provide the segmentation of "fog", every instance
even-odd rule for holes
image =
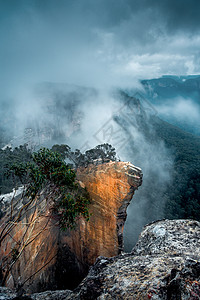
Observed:
[[[151,78],[160,76],[164,74],[194,74],[199,72],[199,52],[200,46],[198,9],[200,4],[195,1],[177,1],[175,6],[173,1],[161,1],[100,0],[94,1],[88,0],[82,1],[62,0],[58,2],[54,0],[17,0],[0,0],[0,36],[2,41],[0,49],[1,65],[0,83],[2,96],[15,96],[26,87],[42,81],[61,82],[86,86],[99,87],[122,86],[133,85],[140,78]]]
[[[199,30],[200,20],[197,12],[200,5],[197,1],[175,1],[127,0],[84,0],[57,0],[0,0],[0,36],[1,40],[0,53],[1,66],[0,73],[0,92],[1,146],[11,142],[13,146],[26,142],[34,149],[44,145],[50,146],[54,143],[65,143],[83,151],[98,144],[107,142],[115,146],[120,160],[128,160],[143,170],[144,176],[143,186],[136,192],[133,205],[129,208],[128,226],[125,230],[127,248],[136,240],[135,228],[142,226],[148,220],[162,217],[165,200],[165,190],[170,181],[173,164],[173,156],[161,140],[156,139],[154,130],[148,121],[154,111],[133,105],[120,98],[117,92],[121,89],[128,91],[142,90],[139,79],[160,77],[164,74],[196,74],[200,73],[199,57],[200,41]],[[175,104],[156,107],[161,115],[170,115],[176,118],[192,119],[198,122],[199,112],[190,100],[179,99]],[[154,211],[151,217],[147,216],[146,208],[148,203],[153,201]],[[148,189],[150,183],[152,188],[150,197]],[[153,138],[147,137],[146,133]]]
[[[165,100],[164,103],[160,103],[159,105],[155,105],[155,109],[156,109],[160,117],[167,121],[184,129],[185,130],[195,134],[200,135],[200,122],[199,124],[200,116],[200,106],[198,102],[191,98],[176,97],[176,98],[171,99],[169,100]]]
[[[174,118],[176,118],[180,120],[184,120],[187,122],[198,122],[200,119],[200,108],[198,104],[192,101],[192,99],[176,98],[172,101],[165,102],[165,104],[157,105],[156,108],[159,114],[162,115],[170,116]]]

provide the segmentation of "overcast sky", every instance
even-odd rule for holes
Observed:
[[[90,86],[123,86],[135,84],[135,79],[151,78],[158,77],[164,74],[200,74],[200,1],[196,0],[0,0],[0,88],[2,93],[16,93],[16,89],[22,89],[25,85],[43,81],[59,81]]]

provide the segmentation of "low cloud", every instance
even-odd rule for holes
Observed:
[[[155,106],[157,110],[160,115],[165,117],[175,119],[178,121],[184,121],[187,123],[198,123],[200,119],[200,106],[192,100],[191,99],[177,98],[173,98],[173,100],[167,101],[163,104]]]
[[[40,143],[46,142],[40,128],[45,128],[49,135],[57,135],[52,129],[55,125],[61,137],[52,141],[69,143],[74,147],[80,147],[85,144],[88,148],[104,142],[111,143],[118,148],[121,159],[130,160],[143,169],[145,175],[137,210],[132,210],[131,214],[142,221],[146,220],[145,211],[146,203],[152,199],[148,199],[148,184],[153,182],[155,205],[156,209],[150,218],[157,218],[159,208],[164,206],[159,202],[169,179],[172,161],[162,142],[150,143],[140,130],[132,113],[132,121],[127,123],[127,119],[121,109],[122,103],[116,100],[112,94],[113,88],[140,88],[139,79],[158,77],[164,74],[197,74],[200,70],[199,59],[200,39],[199,35],[200,21],[198,12],[200,4],[193,0],[176,1],[168,0],[159,1],[147,0],[105,0],[99,1],[83,0],[31,0],[0,0],[0,34],[2,43],[0,49],[1,66],[0,83],[0,112],[2,128],[11,135],[23,135],[26,128],[32,126],[40,138]],[[181,99],[178,104],[157,108],[161,113],[179,118],[183,117],[197,120],[198,115],[193,104]],[[39,94],[35,92],[35,86],[42,82],[54,82],[46,86],[46,90]],[[83,94],[81,86],[88,87],[87,91]],[[64,115],[63,104],[67,108],[68,114]],[[61,104],[57,106],[53,104],[54,99]],[[91,93],[89,87],[98,90]],[[69,86],[74,87],[69,92]],[[120,136],[126,139],[120,141]],[[159,179],[163,183],[158,185]],[[123,148],[118,145],[124,144]]]
[[[0,81],[1,93],[0,98],[1,104],[5,98],[8,102],[13,97],[23,97],[18,91],[42,81],[59,82],[66,82],[72,84],[102,88],[117,87],[130,87],[138,84],[138,79],[158,77],[164,74],[196,74],[200,71],[198,62],[199,58],[200,39],[199,34],[199,17],[197,13],[199,5],[196,1],[177,1],[176,5],[172,1],[120,1],[107,0],[97,1],[65,1],[41,0],[26,1],[22,0],[16,1],[9,0],[0,2],[0,33],[2,42],[0,52],[1,62],[1,74]]]

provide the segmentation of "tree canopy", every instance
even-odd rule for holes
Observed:
[[[65,158],[69,159],[75,166],[76,167],[83,166],[87,167],[86,166],[91,163],[98,163],[96,162],[102,163],[110,161],[116,161],[116,153],[115,148],[111,145],[107,143],[103,143],[105,144],[98,145],[94,148],[88,150],[84,153],[82,153],[78,148],[74,151],[72,151],[70,147],[67,145],[61,144],[63,145],[54,145],[52,148],[53,151],[56,151],[61,154],[62,157]]]
[[[60,224],[63,230],[68,227],[73,228],[76,222],[76,219],[80,214],[88,220],[89,216],[88,205],[90,201],[88,193],[80,188],[76,182],[76,172],[67,164],[66,164],[62,156],[58,153],[47,148],[43,148],[38,151],[33,153],[29,162],[25,163],[15,163],[10,166],[9,175],[13,178],[17,177],[26,187],[26,190],[24,196],[32,200],[39,195],[43,188],[47,189],[49,188],[54,191],[54,211],[60,216]]]

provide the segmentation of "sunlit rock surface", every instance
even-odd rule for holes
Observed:
[[[130,163],[120,162],[111,162],[97,165],[90,165],[86,168],[82,168],[78,170],[77,177],[81,185],[86,187],[91,197],[91,203],[90,207],[91,217],[88,223],[82,218],[79,219],[76,230],[68,230],[64,232],[59,229],[58,222],[58,218],[52,214],[52,200],[54,196],[53,192],[46,194],[45,190],[37,202],[33,201],[27,210],[21,217],[19,222],[12,225],[2,241],[0,251],[2,277],[4,277],[10,265],[12,268],[8,274],[5,285],[11,288],[23,289],[27,292],[35,292],[51,289],[75,288],[87,272],[89,267],[93,264],[98,256],[102,255],[108,257],[114,256],[121,252],[123,245],[123,228],[126,217],[126,209],[131,200],[135,190],[142,184],[142,174],[141,170]],[[21,210],[22,204],[26,204],[27,200],[19,200],[19,195],[13,203],[13,216],[17,216]],[[1,220],[1,229],[0,234],[4,235],[7,231],[3,229],[12,210],[8,209],[5,216]],[[16,254],[20,257],[15,261]]]
[[[88,247],[86,257],[89,265],[93,264],[98,256],[101,255],[108,257],[119,254],[123,248],[123,232],[124,224],[127,215],[126,210],[132,198],[135,191],[142,183],[142,174],[141,170],[130,163],[118,162],[111,162],[106,164],[94,165],[90,165],[86,168],[80,168],[77,173],[77,178],[82,182],[83,182],[90,194],[92,201],[90,208],[91,217],[88,223],[83,220],[79,223],[82,244]],[[75,235],[71,237],[73,242]],[[80,243],[79,239],[76,240]]]
[[[200,222],[189,220],[165,220],[156,222],[145,227],[141,234],[138,242],[131,254],[126,254],[111,258],[99,257],[91,269],[88,275],[74,292],[69,295],[66,299],[133,299],[137,300],[146,299],[179,299],[200,299]]]

